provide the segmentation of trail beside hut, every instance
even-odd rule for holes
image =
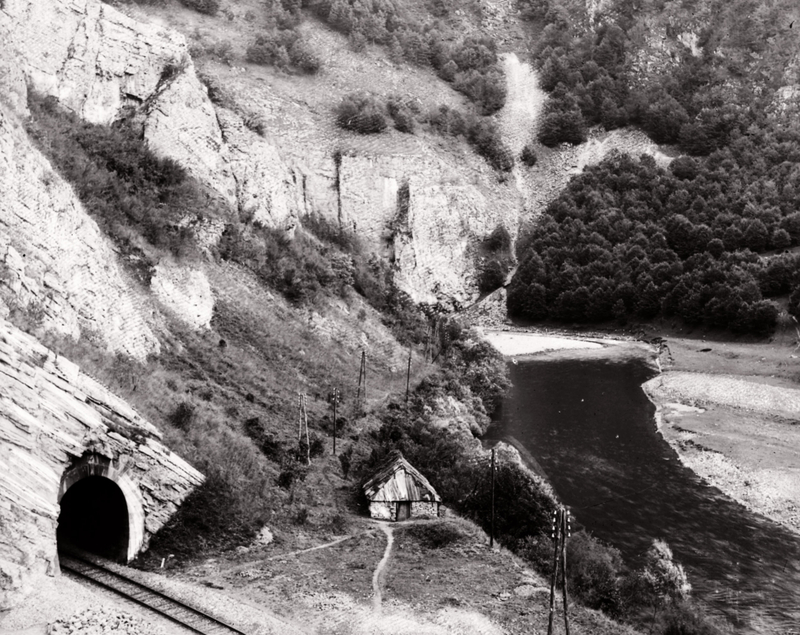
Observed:
[[[385,580],[384,571],[387,564],[390,558],[394,540],[393,527],[384,523],[376,523],[381,530],[387,535],[387,544],[382,558],[379,562],[374,572],[372,581],[373,587],[373,611],[379,614],[382,609],[382,585]]]

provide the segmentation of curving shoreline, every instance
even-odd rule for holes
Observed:
[[[695,373],[695,384],[686,382],[681,373],[668,371],[642,384],[642,389],[656,408],[655,417],[657,431],[676,452],[681,463],[700,477],[751,511],[762,515],[800,535],[800,426],[783,416],[785,403],[800,399],[800,391],[763,385],[738,378]],[[709,400],[710,393],[717,398]]]
[[[800,535],[800,389],[785,385],[773,385],[764,373],[747,375],[718,372],[702,372],[705,360],[698,361],[692,346],[708,347],[703,343],[688,341],[671,342],[677,359],[661,360],[652,346],[636,340],[494,329],[485,329],[482,336],[514,363],[520,358],[554,359],[566,357],[623,359],[634,356],[647,359],[660,373],[642,385],[643,390],[656,409],[655,420],[657,431],[675,451],[681,463],[707,482],[751,511],[762,515]],[[763,350],[755,348],[750,353],[755,357],[763,355]],[[662,370],[662,363],[679,368]]]

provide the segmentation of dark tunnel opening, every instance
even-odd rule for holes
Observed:
[[[100,476],[89,476],[73,484],[62,497],[60,504],[61,509],[58,522],[57,537],[59,550],[67,550],[71,547],[81,549],[103,557],[122,561],[126,560],[129,537],[128,510],[124,496],[118,485],[111,480]]]

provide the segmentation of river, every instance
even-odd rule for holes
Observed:
[[[514,439],[536,459],[564,503],[570,508],[578,524],[619,549],[628,563],[636,567],[654,538],[664,538],[672,547],[676,560],[683,563],[693,587],[693,595],[734,624],[738,633],[780,634],[800,631],[800,537],[749,511],[700,479],[680,463],[676,454],[656,431],[654,416],[655,408],[640,387],[654,372],[643,360],[559,359],[519,361],[509,365],[513,385],[506,398],[500,415],[487,434],[487,439]]]

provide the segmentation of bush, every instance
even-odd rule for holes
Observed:
[[[310,47],[307,43],[298,38],[288,49],[288,55],[292,64],[303,72],[309,74],[313,74],[318,72],[322,66],[321,61],[314,51]]]
[[[414,113],[410,107],[399,98],[393,97],[387,103],[387,109],[394,123],[395,128],[400,132],[409,133],[414,133],[415,123]]]
[[[505,79],[499,71],[494,70],[483,72],[476,70],[469,70],[464,72],[457,73],[454,78],[453,87],[460,92],[464,93],[468,98],[479,106],[480,113],[484,115],[491,115],[504,106],[506,98],[506,92]]]
[[[504,285],[507,275],[510,270],[510,263],[504,259],[496,257],[492,257],[487,260],[480,269],[478,284],[480,292],[485,294],[490,293],[495,290]]]
[[[197,182],[174,160],[157,157],[129,122],[121,121],[111,126],[94,125],[80,121],[77,116],[62,109],[56,99],[30,93],[29,98],[31,116],[26,123],[27,132],[63,178],[69,182],[90,214],[126,255],[133,255],[142,265],[142,278],[149,280],[149,264],[140,246],[137,234],[153,245],[169,249],[177,255],[184,255],[194,249],[192,231],[186,224],[187,218],[194,218],[200,209],[211,215],[223,214],[224,203],[209,199]]]
[[[304,481],[308,473],[308,466],[294,457],[287,457],[283,462],[281,471],[278,476],[277,481],[277,485],[282,488],[287,490],[291,489],[295,483]]]
[[[184,431],[189,429],[196,413],[195,408],[189,401],[181,401],[169,417],[169,421],[177,428]]]
[[[520,159],[526,166],[531,167],[535,166],[538,162],[538,158],[533,148],[530,144],[526,144],[521,153]]]
[[[623,601],[620,584],[624,571],[624,566],[620,552],[616,549],[602,543],[584,531],[579,531],[571,538],[567,552],[568,562],[569,588],[587,607],[603,611],[612,616],[619,617],[623,612]]]
[[[462,541],[467,537],[455,523],[444,521],[440,521],[421,525],[410,525],[405,530],[412,538],[425,548],[430,549],[441,549],[458,543]]]
[[[386,130],[387,124],[384,108],[374,97],[362,94],[351,94],[344,97],[335,110],[336,122],[339,127],[363,134],[374,134]]]
[[[509,171],[513,168],[514,162],[513,156],[503,142],[499,130],[494,122],[487,120],[475,120],[469,127],[467,131],[467,139],[479,154],[484,157],[493,168],[502,171]]]
[[[457,110],[453,109],[446,105],[442,105],[436,110],[428,115],[428,120],[433,129],[440,134],[451,136],[459,136],[465,134],[467,129],[467,125],[464,116]],[[800,222],[797,226],[800,227]]]
[[[580,111],[576,110],[561,111],[555,110],[546,113],[541,124],[538,136],[539,142],[548,147],[553,147],[562,143],[567,143],[573,145],[578,145],[586,141],[587,137],[586,126]]]
[[[220,7],[220,3],[219,0],[181,0],[182,4],[198,12],[209,15],[216,15]]]
[[[250,417],[244,423],[244,429],[245,433],[265,456],[274,461],[280,461],[283,456],[283,450],[282,446],[271,433],[267,432],[258,417]]]

